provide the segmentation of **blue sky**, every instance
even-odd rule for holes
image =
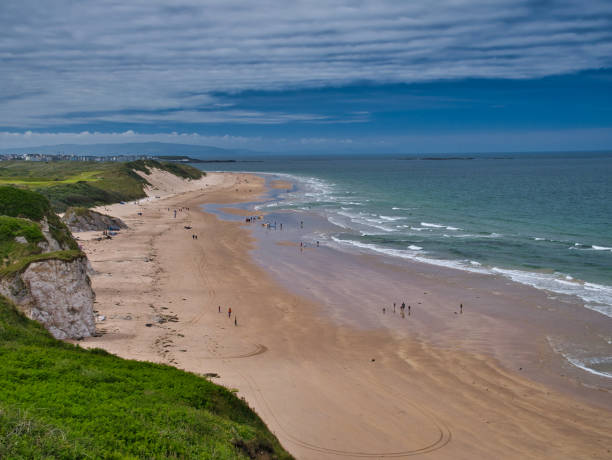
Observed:
[[[0,148],[66,143],[135,142],[155,140],[283,152],[444,152],[612,149],[612,1],[443,0],[436,2],[319,0],[288,2],[262,0],[249,6],[237,1],[157,1],[62,1],[5,0],[0,5]]]

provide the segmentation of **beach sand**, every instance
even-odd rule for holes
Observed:
[[[265,193],[264,180],[251,174],[211,173],[204,180],[185,185],[172,181],[150,192],[154,198],[135,204],[106,206],[102,211],[123,218],[129,227],[111,240],[97,240],[94,232],[78,235],[95,271],[91,278],[97,297],[95,310],[106,318],[97,325],[101,335],[77,342],[86,347],[99,347],[123,357],[169,364],[199,374],[218,374],[211,380],[238,390],[292,454],[301,459],[424,457],[447,459],[534,458],[611,458],[612,422],[608,389],[590,389],[594,397],[571,393],[533,379],[501,363],[494,353],[484,353],[488,342],[503,347],[494,338],[508,323],[484,317],[473,340],[476,348],[449,346],[449,341],[427,340],[429,321],[415,322],[414,330],[402,331],[384,323],[392,321],[389,315],[371,327],[338,321],[323,300],[335,281],[327,281],[324,273],[310,284],[317,294],[310,296],[282,281],[251,258],[256,243],[247,224],[222,220],[199,209],[201,203],[227,204],[254,201]],[[437,289],[429,273],[405,277],[405,284],[416,291],[427,277],[431,296]],[[458,292],[446,286],[436,294],[436,302],[456,303]],[[482,293],[493,308],[499,295]],[[471,312],[467,328],[480,322]],[[549,359],[552,352],[541,349],[541,360]],[[432,333],[444,336],[444,328],[432,328]],[[291,245],[277,246],[282,250],[299,251]],[[183,208],[174,219],[172,210]],[[455,331],[449,335],[460,341]]]

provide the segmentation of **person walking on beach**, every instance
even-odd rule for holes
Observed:
[[[228,318],[232,317],[231,316],[232,311],[231,306],[228,310]]]
[[[393,306],[393,311],[395,314],[396,310],[396,304],[394,301]]]
[[[235,326],[237,326],[237,316],[235,316],[234,323]]]
[[[409,317],[411,313],[411,307],[412,306],[408,305],[408,313]]]
[[[460,304],[460,314],[462,314],[463,310],[463,306],[464,305]]]
[[[218,311],[220,314],[221,311],[220,304],[218,307]]]

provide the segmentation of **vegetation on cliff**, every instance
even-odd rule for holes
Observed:
[[[290,458],[261,420],[244,402],[229,391],[198,376],[168,366],[122,359],[98,349],[88,350],[55,339],[39,324],[26,318],[8,301],[0,295],[0,431],[0,458],[216,458],[220,459],[253,458]]]
[[[186,179],[198,179],[204,175],[202,171],[189,165],[151,160],[139,160],[125,163],[109,162],[34,162],[12,161],[0,163],[0,185],[12,185],[37,191],[48,198],[56,212],[63,212],[67,207],[74,206],[90,207],[142,198],[146,196],[143,187],[149,183],[135,171],[140,171],[148,174],[152,168],[163,170]]]
[[[48,199],[41,195],[32,191],[8,186],[0,186],[0,276],[21,271],[27,267],[32,261],[54,258],[66,259],[66,257],[77,257],[81,255],[77,244],[67,227],[63,224],[52,209]],[[43,255],[46,240],[42,227],[47,227],[50,236],[56,242],[59,247],[57,251],[48,251]]]

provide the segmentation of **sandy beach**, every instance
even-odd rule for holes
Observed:
[[[287,450],[300,459],[429,457],[444,459],[536,458],[543,459],[610,458],[612,446],[612,389],[595,378],[555,375],[558,357],[533,325],[547,321],[546,312],[559,306],[529,290],[519,291],[516,285],[463,273],[441,281],[438,271],[426,267],[410,268],[390,266],[363,255],[354,266],[341,260],[329,261],[326,251],[311,250],[312,257],[297,263],[298,247],[287,237],[269,241],[284,254],[264,263],[254,261],[253,254],[267,249],[254,238],[261,224],[225,221],[199,207],[208,202],[229,207],[234,203],[257,201],[267,192],[263,178],[248,174],[210,173],[202,180],[189,183],[168,176],[154,177],[149,200],[98,209],[124,220],[129,227],[110,240],[98,239],[100,231],[76,234],[92,264],[99,336],[77,342],[84,347],[99,347],[126,358],[164,363],[202,375],[235,390],[255,409]],[[427,314],[411,317],[410,327],[400,321],[400,312],[382,314],[379,299],[393,293],[394,288],[433,306]],[[535,313],[523,306],[514,315],[489,312],[523,297],[542,307]],[[338,303],[356,302],[355,291],[369,308],[354,317]],[[456,314],[457,303],[470,288],[470,313]],[[521,355],[526,340],[534,340],[530,355]],[[290,188],[290,184],[279,180],[271,185],[279,189]],[[351,283],[362,286],[371,295],[352,290]]]

